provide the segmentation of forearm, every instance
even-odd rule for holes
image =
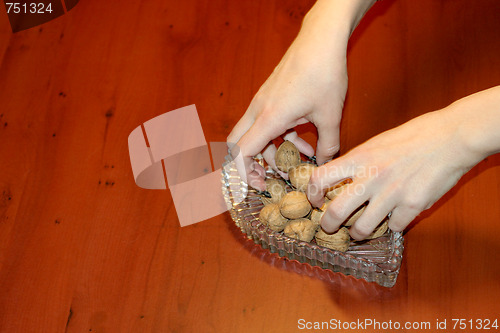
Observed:
[[[366,12],[377,0],[318,0],[305,17],[299,34],[299,38],[307,39],[310,41],[316,41],[325,48],[332,50],[338,50],[345,51],[350,36]]]
[[[456,122],[459,135],[467,152],[469,152],[478,162],[490,155],[500,152],[500,85],[474,94],[459,100],[449,106],[447,111],[453,113],[452,115]]]

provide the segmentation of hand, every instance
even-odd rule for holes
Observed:
[[[318,163],[322,163],[330,159],[339,149],[339,127],[344,100],[347,88],[347,78],[345,52],[346,45],[340,46],[341,51],[333,51],[325,48],[317,43],[316,39],[303,35],[299,35],[274,71],[255,96],[245,114],[236,125],[228,137],[228,142],[236,143],[241,151],[248,184],[260,190],[265,190],[262,167],[253,163],[252,157],[258,154],[267,146],[263,153],[264,158],[275,170],[274,155],[277,148],[270,141],[283,134],[288,130],[298,125],[311,121],[318,129],[318,138],[316,155]],[[310,156],[315,155],[312,147],[293,132],[284,137],[294,143],[303,154]]]
[[[260,190],[265,190],[264,169],[253,161],[253,157],[264,149],[263,156],[271,167],[275,168],[274,157],[276,148],[272,143],[266,148],[270,141],[276,138],[295,126],[311,121],[318,129],[318,138],[316,150],[317,163],[321,164],[332,158],[339,149],[339,125],[347,87],[346,57],[347,43],[352,32],[365,13],[376,0],[318,0],[307,14],[298,36],[272,74],[255,96],[245,114],[237,124],[227,139],[230,146],[236,143],[237,147],[232,147],[233,156],[237,157],[238,146],[241,159],[237,158],[236,165],[241,176],[248,184]],[[285,138],[293,142],[301,152],[307,155],[314,155],[313,148],[293,132]]]
[[[322,226],[325,231],[332,232],[356,209],[364,203],[369,202],[364,212],[350,229],[351,236],[358,240],[366,238],[383,219],[392,211],[388,226],[395,231],[401,231],[422,211],[429,208],[457,182],[467,171],[484,157],[473,153],[468,149],[460,130],[461,123],[449,107],[440,111],[429,113],[414,119],[398,127],[378,135],[339,158],[322,166],[312,175],[308,189],[308,197],[314,205],[318,206],[322,204],[324,190],[346,178],[353,178],[349,191],[344,191],[332,201],[322,219]]]

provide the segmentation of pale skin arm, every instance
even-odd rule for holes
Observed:
[[[352,32],[368,9],[372,6],[375,0],[318,0],[306,16],[299,34],[269,78],[258,91],[244,115],[236,125],[227,139],[228,143],[236,143],[243,155],[238,169],[243,178],[251,186],[260,190],[265,189],[263,168],[253,163],[253,157],[261,152],[268,163],[275,168],[274,155],[276,148],[270,141],[284,134],[288,130],[307,122],[313,123],[318,128],[318,139],[316,151],[317,161],[321,164],[331,159],[339,149],[339,127],[347,86],[346,53],[348,40]],[[297,145],[301,152],[309,156],[315,155],[312,147],[293,132],[284,137]]]
[[[441,110],[422,115],[400,126],[378,135],[339,158],[320,167],[312,176],[309,184],[308,195],[312,203],[318,206],[322,203],[323,190],[346,178],[354,178],[353,184],[364,191],[345,191],[330,204],[322,220],[322,227],[328,232],[333,232],[358,207],[365,202],[370,201],[363,214],[350,229],[351,237],[360,240],[368,236],[382,219],[392,212],[389,225],[393,231],[402,231],[422,211],[429,208],[443,195],[448,192],[467,171],[488,156],[500,152],[500,85],[462,99]]]

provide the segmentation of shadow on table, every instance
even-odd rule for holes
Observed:
[[[381,298],[392,297],[393,289],[380,286],[375,283],[369,283],[364,280],[355,278],[351,276],[347,276],[341,273],[336,273],[329,270],[285,258],[281,257],[277,254],[264,249],[259,245],[255,244],[252,240],[247,238],[234,223],[229,217],[228,220],[228,227],[238,242],[255,257],[261,261],[278,269],[303,275],[323,281],[327,284],[327,288],[334,294],[341,290],[343,295],[347,294],[351,297],[361,299],[365,301],[374,298],[380,299]]]

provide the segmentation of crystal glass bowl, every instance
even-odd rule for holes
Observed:
[[[389,231],[383,236],[375,239],[359,242],[351,242],[349,249],[345,253],[333,250],[311,243],[305,242],[290,238],[279,232],[271,230],[259,221],[259,213],[263,206],[259,196],[255,190],[249,188],[241,179],[233,161],[227,155],[222,172],[222,191],[232,218],[241,231],[256,243],[273,253],[277,253],[279,256],[300,262],[363,279],[369,282],[375,282],[385,287],[392,287],[396,282],[401,265],[403,250],[403,237],[401,233]],[[274,176],[273,171],[268,171],[269,178]]]

